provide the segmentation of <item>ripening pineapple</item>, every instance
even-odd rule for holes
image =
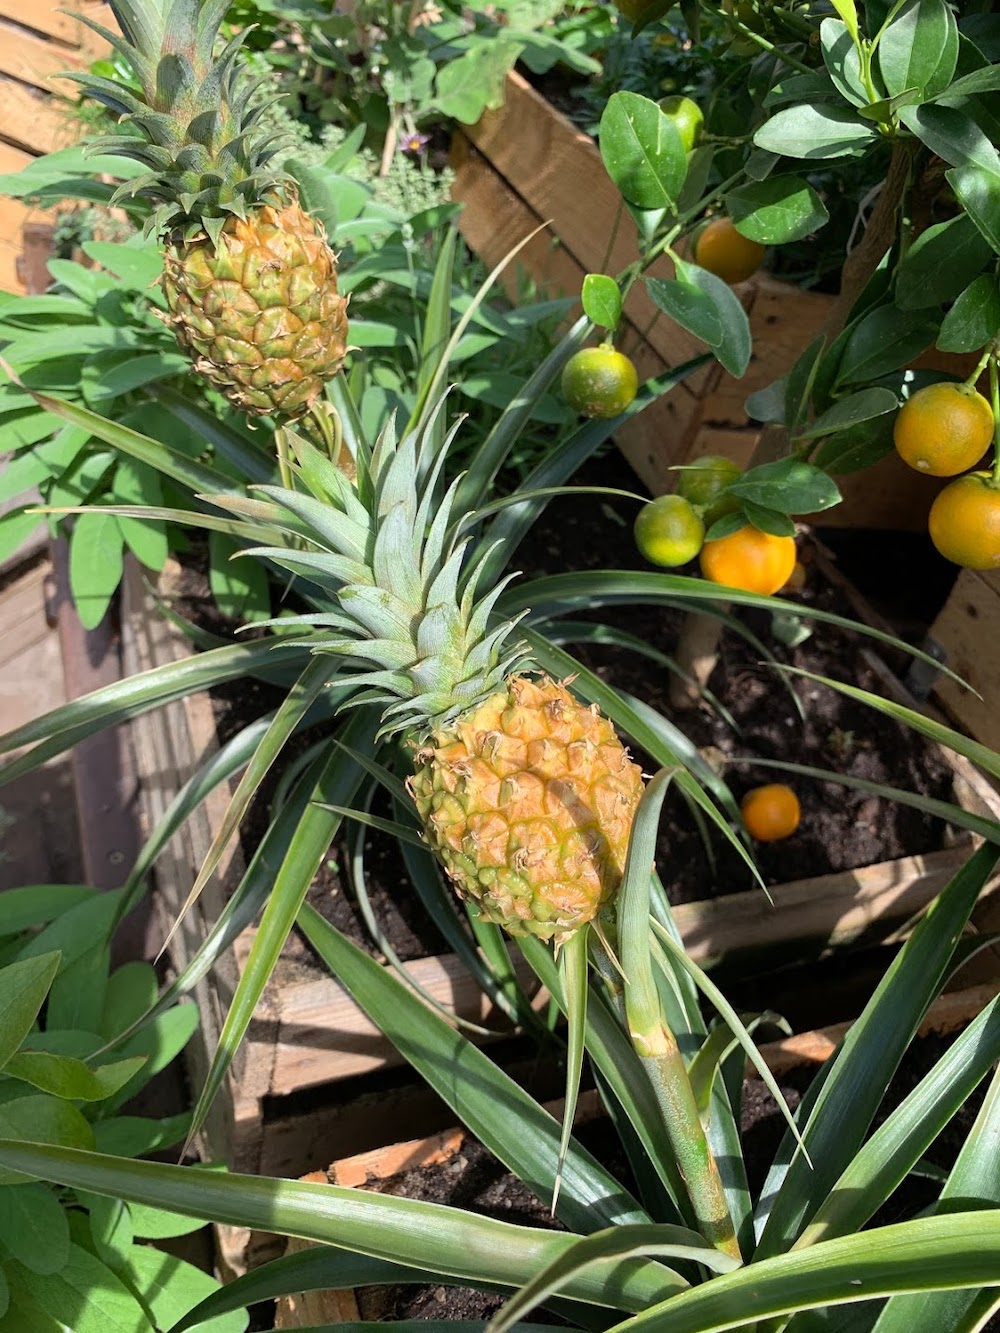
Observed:
[[[414,770],[407,782],[428,840],[460,894],[475,900],[483,916],[510,931],[560,941],[596,916],[621,885],[633,817],[642,791],[642,777],[606,717],[575,700],[564,684],[527,672],[526,649],[514,639],[516,623],[494,617],[494,607],[506,581],[482,593],[478,570],[468,562],[467,515],[454,515],[454,486],[442,496],[437,482],[451,435],[438,445],[431,427],[397,441],[390,425],[368,457],[358,457],[357,488],[332,467],[325,467],[325,503],[275,487],[256,487],[294,517],[289,525],[307,541],[308,577],[335,595],[340,610],[316,622],[336,626],[333,637],[315,640],[316,651],[336,652],[349,659],[341,683],[356,669],[360,701],[384,703],[383,732],[401,734],[412,747]],[[302,573],[302,553],[269,547],[264,554]],[[302,473],[316,479],[316,451],[292,437],[298,456],[312,460]],[[239,510],[239,502],[217,496],[216,503]]]
[[[176,336],[196,366],[235,406],[253,415],[275,414],[292,420],[307,411],[344,360],[347,332],[346,300],[338,294],[335,257],[319,225],[299,207],[292,181],[272,164],[282,141],[261,125],[261,113],[271,104],[240,62],[241,36],[234,39],[215,57],[214,52],[229,0],[109,0],[123,35],[117,36],[83,15],[82,20],[108,40],[129,64],[142,90],[138,94],[112,80],[89,74],[73,75],[85,90],[141,133],[99,139],[98,149],[137,160],[150,168],[120,193],[148,195],[157,205],[153,220],[163,241],[165,266],[163,287]]]

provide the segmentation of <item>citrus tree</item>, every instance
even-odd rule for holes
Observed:
[[[745,79],[702,108],[683,96],[656,101],[633,92],[615,92],[600,119],[600,146],[605,165],[637,225],[641,255],[624,275],[589,275],[583,287],[584,309],[613,336],[627,291],[642,281],[657,308],[711,348],[729,374],[742,376],[752,352],[749,322],[732,285],[751,277],[769,249],[809,239],[822,247],[831,190],[855,175],[877,181],[842,259],[840,289],[827,326],[778,381],[750,397],[747,411],[765,427],[753,466],[736,476],[727,460],[703,459],[670,507],[659,501],[639,518],[638,549],[657,565],[680,566],[700,552],[703,575],[727,585],[774,593],[793,572],[794,517],[832,508],[842,500],[834,478],[868,468],[895,450],[907,464],[933,477],[954,477],[934,503],[929,532],[940,553],[957,564],[976,569],[1000,568],[1000,452],[997,448],[1000,214],[1000,21],[985,4],[951,5],[944,0],[831,0],[831,4],[773,4],[768,0],[689,3],[680,10],[693,40],[702,22],[724,27],[745,66]],[[650,25],[678,23],[678,9],[667,0],[617,0],[616,8],[635,36]],[[911,368],[931,348],[956,356],[954,373]],[[673,261],[672,278],[643,276],[660,255]]]

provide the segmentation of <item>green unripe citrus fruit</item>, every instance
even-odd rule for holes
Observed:
[[[680,470],[677,493],[694,505],[702,509],[704,522],[708,528],[721,517],[736,510],[739,506],[738,499],[723,494],[726,487],[742,475],[742,470],[734,460],[722,455],[706,455],[693,460],[693,464]]]
[[[568,360],[562,372],[561,387],[563,397],[573,408],[589,418],[609,419],[624,411],[634,399],[638,390],[638,378],[635,366],[629,358],[608,344],[602,344],[598,347],[581,349]]]
[[[661,99],[658,105],[677,130],[686,153],[690,153],[701,139],[704,122],[704,117],[700,107],[691,99],[685,96],[674,95]]]
[[[634,536],[638,550],[650,563],[669,568],[684,565],[697,556],[703,545],[705,533],[704,522],[693,506],[681,496],[675,494],[661,496],[646,504],[639,512],[634,525]]]

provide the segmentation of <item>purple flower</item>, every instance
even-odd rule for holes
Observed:
[[[429,142],[429,136],[416,132],[412,132],[403,136],[400,142],[398,151],[414,155],[420,154]]]

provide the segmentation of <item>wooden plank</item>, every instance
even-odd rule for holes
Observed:
[[[61,10],[48,0],[0,0],[0,19],[6,19],[72,47],[85,46],[97,39],[75,15]],[[113,31],[118,30],[111,8],[100,0],[76,0],[73,9],[102,23]]]
[[[65,79],[57,83],[52,82],[68,70],[84,69],[92,59],[89,53],[66,47],[24,30],[17,26],[0,20],[0,72],[49,92],[57,89],[66,95],[72,95],[73,84]]]
[[[1000,749],[1000,656],[997,651],[1000,639],[1000,582],[995,575],[984,576],[976,571],[962,570],[944,607],[931,627],[930,636],[944,650],[946,662],[972,688],[966,690],[945,676],[940,677],[934,689],[935,698],[977,740],[994,749]]]
[[[81,128],[72,118],[69,102],[62,98],[48,94],[6,76],[0,76],[0,122],[4,139],[15,146],[36,153],[44,153],[68,146],[80,138]]]

